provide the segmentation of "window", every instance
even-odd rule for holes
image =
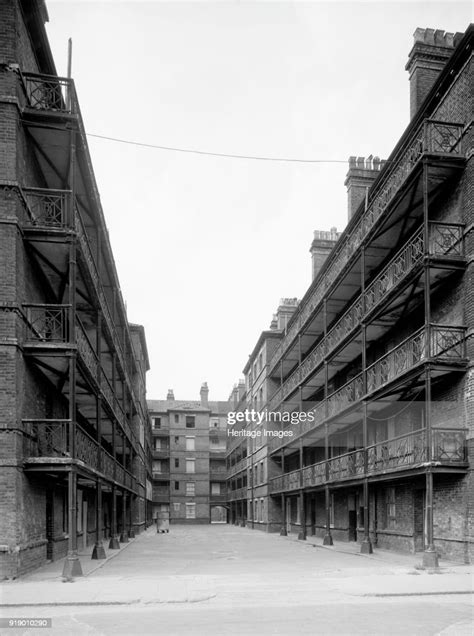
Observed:
[[[221,494],[221,484],[218,482],[213,482],[215,483],[211,483],[211,494]]]
[[[189,473],[195,473],[195,460],[193,459],[186,459],[186,472]]]
[[[194,451],[195,449],[195,437],[186,437],[186,450],[189,451]]]
[[[160,429],[161,427],[161,417],[154,417],[153,420],[153,428],[156,429]]]
[[[179,423],[179,414],[174,414],[174,421],[175,423]]]
[[[175,444],[179,444],[179,436],[175,436],[174,438],[174,442]]]
[[[162,471],[162,461],[160,460],[154,460],[153,463],[152,467],[152,471],[155,473],[161,473]]]
[[[196,517],[196,504],[194,503],[186,503],[186,519],[195,519]]]
[[[155,450],[161,450],[162,448],[162,441],[160,438],[156,438],[154,441],[154,446]]]
[[[179,468],[179,458],[175,458],[174,460],[174,464],[175,468]]]
[[[254,520],[257,521],[258,521],[258,500],[254,500]]]
[[[334,527],[335,514],[334,513],[334,494],[331,494],[330,497],[330,506],[329,513],[330,523],[330,527]]]
[[[186,482],[186,496],[195,496],[195,482]]]
[[[252,510],[252,503],[249,499],[248,504],[248,519],[251,520],[253,519]]]
[[[260,406],[264,405],[263,404],[263,388],[260,388],[259,393],[259,398]]]
[[[186,416],[186,418],[185,422],[186,428],[195,428],[195,416]]]
[[[258,359],[258,366],[260,372],[263,366],[263,358],[262,353],[260,353]]]
[[[175,503],[173,504],[174,512],[180,512],[180,503]]]
[[[264,501],[263,497],[260,501],[260,519],[263,523],[264,521]]]
[[[264,483],[264,465],[262,461],[260,464],[260,483]]]
[[[174,484],[174,488],[175,490],[179,490],[179,481],[175,481]]]

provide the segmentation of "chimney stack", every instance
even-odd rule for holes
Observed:
[[[310,251],[312,259],[312,281],[316,278],[329,254],[337,242],[340,236],[336,227],[332,227],[330,231],[315,230],[313,241],[311,245]]]
[[[277,310],[276,316],[277,326],[278,330],[285,330],[288,323],[291,317],[298,307],[299,301],[297,298],[280,298],[280,304]]]
[[[350,220],[355,213],[359,206],[366,197],[368,190],[378,175],[384,163],[379,157],[373,157],[371,154],[368,158],[351,156],[349,159],[349,169],[344,184],[347,188],[348,198],[348,219]]]
[[[167,395],[166,400],[170,401],[174,401],[175,400],[174,395],[173,389],[169,389]]]
[[[207,407],[209,403],[208,399],[209,391],[208,387],[207,382],[204,382],[201,387],[200,393],[201,401],[201,406],[206,407]]]
[[[409,59],[405,68],[409,72],[410,90],[410,118],[413,118],[434,84],[445,64],[462,37],[463,33],[450,33],[440,30],[417,28],[413,34],[414,44],[409,54]]]

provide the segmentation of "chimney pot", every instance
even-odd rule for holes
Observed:
[[[169,401],[174,401],[174,394],[173,389],[169,389],[167,394],[167,398],[165,398]]]

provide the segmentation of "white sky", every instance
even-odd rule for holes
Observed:
[[[278,157],[347,160],[348,156],[388,155],[409,121],[409,78],[404,68],[417,26],[464,32],[472,18],[471,2],[333,2],[179,2],[113,2],[48,0],[50,41],[59,74],[66,75],[68,37],[73,38],[73,73],[87,132],[146,143],[224,153]],[[90,149],[129,319],[145,326],[151,366],[148,376],[148,398],[163,399],[168,388],[173,388],[177,399],[198,399],[201,382],[208,381],[211,399],[227,399],[263,329],[267,329],[281,297],[301,297],[309,286],[311,270],[309,249],[314,229],[344,228],[347,218],[345,179],[347,163],[297,164],[210,157],[126,145],[89,137]]]

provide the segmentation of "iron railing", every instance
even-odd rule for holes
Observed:
[[[69,428],[70,423],[69,420],[49,419],[51,420],[29,419],[24,419],[22,423],[24,434],[24,453],[26,457],[70,457]]]
[[[364,449],[362,448],[304,467],[302,471],[298,469],[270,479],[270,493],[288,492],[304,488],[317,486],[384,473],[396,472],[401,469],[418,468],[428,462],[427,432],[425,428],[369,445],[366,450],[367,456],[367,471],[365,468]],[[433,428],[432,433],[431,463],[445,466],[466,464],[466,429]],[[302,483],[300,479],[301,471],[303,476]]]
[[[369,196],[368,206],[350,232],[342,236],[330,256],[328,266],[324,273],[317,281],[310,294],[299,306],[292,319],[286,334],[277,347],[269,363],[270,370],[274,369],[280,358],[293,342],[304,325],[308,321],[322,301],[327,291],[334,283],[361,246],[362,242],[384,213],[406,180],[425,153],[462,156],[462,144],[463,124],[425,120],[401,149],[391,162],[384,168],[384,178],[378,181],[377,189]]]
[[[26,340],[40,341],[46,343],[66,343],[69,339],[69,305],[41,304],[23,304],[26,327]]]
[[[367,396],[401,377],[405,373],[416,367],[420,363],[433,359],[444,362],[460,362],[464,360],[466,355],[465,346],[465,328],[456,326],[431,324],[428,329],[424,326],[378,359],[365,370],[367,394],[364,394],[364,373],[360,373],[328,396],[326,400],[322,400],[311,410],[312,418],[298,424],[298,429],[294,431],[299,436],[318,427],[328,418],[334,417],[347,408],[355,405]],[[269,449],[274,452],[279,448],[287,445],[290,438],[268,438]]]
[[[269,402],[268,409],[273,410],[294,391],[296,387],[314,373],[323,364],[325,357],[331,354],[334,349],[359,329],[362,320],[386,299],[388,295],[422,263],[425,249],[423,234],[423,229],[419,229],[396,254],[366,289],[364,294],[358,297],[347,310],[328,331],[327,335],[320,340],[299,366],[273,395]],[[435,223],[430,223],[429,245],[430,255],[437,256],[462,257],[464,252],[463,247],[463,226],[459,224]]]
[[[72,79],[50,75],[30,73],[22,73],[23,83],[29,107],[39,110],[58,112],[66,114],[75,114],[77,111],[77,100],[75,92],[74,83]]]
[[[34,188],[27,188],[22,190],[27,214],[26,223],[30,226],[62,229],[68,226],[68,206],[71,195],[71,191]]]
[[[72,458],[70,438],[70,420],[23,419],[22,423],[24,435],[24,449],[25,457],[30,458],[38,457],[45,458]],[[101,472],[109,478],[129,488],[134,488],[136,479],[133,474],[123,468],[105,449],[101,448],[100,444],[80,426],[76,424],[74,442],[75,455],[74,459],[82,461],[88,467]]]

